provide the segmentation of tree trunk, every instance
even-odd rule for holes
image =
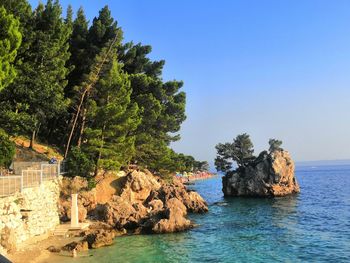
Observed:
[[[29,148],[32,149],[34,149],[34,145],[36,134],[36,130],[33,130],[32,132],[31,141],[30,139],[30,144]]]
[[[82,143],[82,139],[85,127],[86,117],[87,110],[88,109],[84,108],[82,114],[81,128],[80,129],[79,136],[77,144],[78,148],[79,146],[79,149]]]
[[[96,161],[95,166],[94,177],[96,177],[98,173],[98,167],[99,169],[98,164],[101,157],[101,151],[99,151]]]

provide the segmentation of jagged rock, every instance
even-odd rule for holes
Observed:
[[[185,197],[183,200],[184,204],[187,208],[189,212],[196,213],[203,213],[208,212],[208,207],[206,203],[202,197],[196,192],[192,191],[189,191],[186,199]]]
[[[109,202],[103,205],[98,205],[96,209],[95,214],[96,214],[98,219],[114,227],[120,228],[124,228],[124,227],[131,219],[131,218],[136,212],[135,208],[128,202],[126,201],[122,198],[118,196],[114,196],[113,198],[114,199]]]
[[[200,213],[208,211],[208,206],[198,193],[192,191],[188,191],[184,185],[180,181],[176,179],[171,183],[167,183],[160,178],[153,175],[147,170],[139,170],[135,169],[126,173],[126,175],[119,178],[116,183],[110,177],[104,177],[100,180],[108,180],[109,183],[114,182],[118,189],[114,195],[111,190],[107,195],[112,195],[106,203],[95,203],[94,194],[84,193],[79,199],[79,203],[88,208],[88,216],[103,223],[105,225],[95,228],[95,230],[103,229],[107,232],[100,233],[96,232],[86,232],[82,234],[88,238],[89,247],[98,246],[100,245],[92,245],[91,240],[101,238],[101,242],[109,244],[110,235],[105,233],[110,233],[112,229],[126,230],[133,233],[160,233],[181,231],[192,227],[191,221],[186,218],[187,212],[193,212]],[[69,213],[69,208],[65,208],[65,214]],[[108,229],[104,228],[108,225]]]
[[[92,210],[96,208],[97,204],[98,204],[97,199],[96,189],[93,189],[89,191],[83,191],[79,192],[78,197],[78,203],[84,206],[85,207],[87,212]]]
[[[126,181],[122,190],[121,196],[124,200],[128,200],[131,203],[143,202],[149,195],[151,191],[157,191],[161,186],[157,180],[150,172],[146,171],[144,172],[135,170],[126,175]]]
[[[181,181],[174,179],[173,183],[169,184],[164,184],[159,191],[155,192],[153,191],[148,198],[148,202],[153,199],[159,199],[163,201],[163,203],[167,203],[168,200],[175,197],[183,203],[188,210],[188,212],[199,213],[203,213],[208,211],[208,207],[207,204],[201,196],[197,193],[193,191],[188,191]]]
[[[159,211],[163,209],[164,205],[162,201],[158,199],[157,199],[150,201],[148,204],[148,205],[152,212],[157,211]]]
[[[294,175],[294,163],[287,151],[277,150],[269,154],[265,151],[261,153],[255,161],[246,167],[235,170],[236,171],[228,172],[223,178],[223,191],[225,196],[253,196],[266,197],[283,196],[300,192],[299,186]]]
[[[89,249],[93,248],[93,249],[105,246],[109,246],[112,245],[116,236],[116,232],[114,231],[110,231],[102,229],[98,230],[96,230],[92,233],[88,234],[84,239],[88,244]]]
[[[167,201],[166,206],[165,218],[156,223],[152,229],[154,233],[164,233],[177,232],[185,230],[191,228],[191,224],[190,220],[186,219],[185,217],[187,214],[187,209],[181,201],[176,198],[172,198]]]

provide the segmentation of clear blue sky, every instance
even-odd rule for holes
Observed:
[[[295,160],[345,159],[350,158],[350,1],[294,0],[285,1],[239,0],[193,1],[185,0],[163,1],[159,0],[95,1],[61,0],[64,9],[69,2],[76,11],[80,5],[84,7],[87,17],[91,20],[105,4],[109,5],[113,15],[125,32],[125,40],[149,44],[153,46],[152,59],[166,59],[166,64],[163,77],[167,80],[176,78],[184,81],[187,95],[187,119],[181,129],[182,140],[174,144],[175,150],[212,162],[215,156],[214,146],[219,142],[229,141],[238,134],[245,132],[250,134],[258,152],[267,147],[268,138],[273,137],[283,140],[285,148],[290,151]],[[38,1],[30,1],[34,7]]]

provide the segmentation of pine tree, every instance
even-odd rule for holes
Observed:
[[[87,36],[89,45],[88,50],[90,61],[89,65],[91,65],[96,55],[100,53],[103,47],[104,48],[106,44],[117,36],[117,45],[120,46],[123,35],[122,30],[118,27],[116,22],[111,15],[111,11],[109,9],[107,5],[99,11],[99,16],[94,18],[92,25],[90,28]]]
[[[6,89],[1,99],[6,106],[8,116],[16,122],[16,127],[20,125],[22,132],[31,132],[31,147],[40,128],[45,128],[48,121],[61,112],[66,108],[66,103],[63,92],[65,85],[67,84],[66,77],[69,71],[65,66],[69,57],[68,46],[68,42],[70,31],[61,16],[62,11],[58,1],[53,2],[49,0],[46,5],[39,4],[33,15],[32,23],[32,33],[29,41],[30,45],[23,55],[21,63],[22,74],[16,80],[12,89]],[[23,121],[19,124],[18,121]]]
[[[16,73],[13,63],[16,57],[18,48],[20,47],[22,37],[19,28],[19,21],[11,14],[6,11],[5,8],[0,6],[0,90],[4,89],[7,86],[15,79]]]
[[[217,156],[215,160],[215,166],[218,171],[227,172],[232,168],[232,161],[236,162],[239,168],[243,168],[256,159],[253,155],[254,152],[253,145],[248,134],[244,133],[236,136],[232,143],[219,143],[216,147],[217,152]]]
[[[67,77],[68,82],[64,90],[64,96],[67,101],[68,106],[66,111],[64,111],[49,122],[48,133],[46,136],[48,143],[55,144],[59,147],[63,148],[66,141],[70,123],[74,117],[75,108],[75,104],[78,99],[79,95],[78,87],[83,80],[84,74],[88,74],[89,67],[87,64],[87,41],[86,39],[88,31],[88,22],[85,17],[82,7],[78,10],[76,19],[73,22],[73,11],[70,5],[67,9],[67,14],[65,19],[65,23],[69,28],[72,33],[71,33],[69,41],[69,49],[70,57],[65,66],[69,69],[69,73]]]
[[[66,14],[65,23],[71,30],[73,26],[73,9],[71,5],[68,5]]]
[[[74,94],[74,87],[82,82],[83,76],[87,73],[89,69],[89,65],[87,65],[87,46],[88,22],[86,19],[83,9],[79,8],[76,18],[72,25],[72,34],[69,41],[69,49],[71,56],[68,62],[68,65],[73,68],[68,77],[68,84],[66,88],[66,96],[71,99]]]
[[[142,121],[135,133],[136,133],[136,155],[134,159],[137,163],[147,166],[152,169],[158,170],[166,167],[170,167],[169,163],[172,159],[172,152],[168,150],[170,142],[178,140],[179,136],[175,133],[179,131],[181,124],[185,119],[185,106],[186,98],[185,93],[180,90],[184,83],[174,80],[175,81],[164,82],[161,78],[162,70],[165,62],[163,60],[159,61],[151,61],[147,56],[151,51],[151,46],[134,45],[129,43],[122,47],[120,51],[121,60],[124,64],[124,68],[130,75],[131,84],[133,91],[131,100],[137,103],[141,111]]]
[[[86,143],[81,147],[91,155],[95,161],[96,167],[95,176],[99,168],[103,168],[109,170],[114,169],[118,169],[129,162],[135,151],[134,146],[135,136],[130,135],[137,128],[139,121],[137,104],[130,101],[130,96],[132,91],[130,86],[130,82],[127,75],[121,71],[121,66],[116,59],[112,59],[106,66],[102,77],[98,82],[89,102],[87,121],[87,128],[84,135]]]

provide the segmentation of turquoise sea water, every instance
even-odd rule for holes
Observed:
[[[324,166],[314,167],[308,166],[297,168],[296,175],[303,191],[299,195],[281,198],[269,199],[235,198],[223,198],[221,190],[221,177],[197,182],[193,187],[208,201],[210,212],[203,215],[191,215],[191,219],[200,225],[193,230],[183,233],[161,235],[131,236],[117,238],[114,246],[94,250],[75,259],[62,257],[59,262],[126,262],[260,262],[350,262],[350,166]]]

